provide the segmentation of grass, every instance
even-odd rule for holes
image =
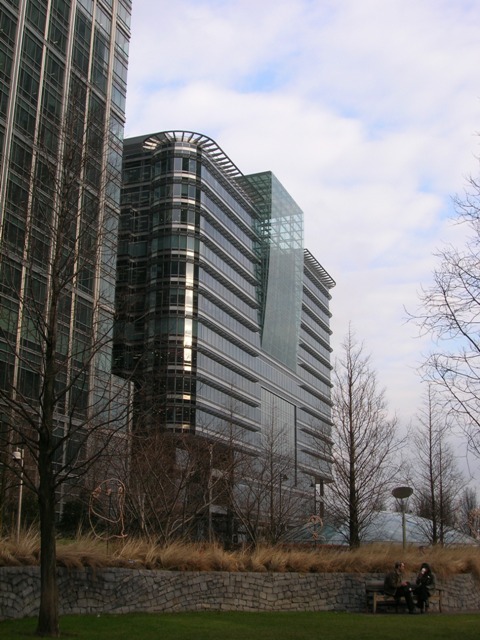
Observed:
[[[376,544],[366,545],[354,550],[327,547],[309,548],[302,547],[260,546],[254,549],[245,548],[234,551],[226,551],[218,544],[199,544],[176,542],[161,546],[153,540],[128,538],[123,541],[111,541],[108,545],[90,536],[83,536],[72,540],[59,540],[57,547],[58,565],[71,569],[88,566],[94,568],[117,566],[153,569],[176,570],[250,572],[285,571],[308,572],[386,573],[399,558],[406,563],[407,571],[414,572],[423,561],[429,562],[438,577],[445,578],[455,574],[470,573],[480,579],[480,547],[446,547],[420,548],[412,546],[403,551],[398,545]],[[0,539],[0,566],[25,566],[38,564],[40,544],[38,532],[30,531],[24,533],[18,542],[7,538]]]
[[[92,616],[69,616],[61,618],[61,632],[63,637],[81,640],[129,640],[133,638],[152,640],[164,637],[170,640],[266,640],[382,640],[404,640],[409,637],[426,637],[441,640],[462,638],[462,640],[479,640],[480,614],[411,616],[398,614],[380,614],[374,615],[325,612],[245,613],[233,612],[225,613],[197,612],[176,614],[147,614]],[[20,640],[33,637],[36,621],[31,618],[13,621],[0,622],[0,637],[4,640]]]

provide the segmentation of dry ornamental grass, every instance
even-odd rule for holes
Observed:
[[[366,545],[356,549],[321,546],[315,548],[275,546],[264,546],[227,551],[217,544],[201,544],[174,542],[167,545],[160,545],[154,540],[128,538],[107,543],[88,536],[82,536],[68,541],[60,539],[57,545],[57,565],[70,568],[90,567],[97,568],[113,566],[185,571],[277,572],[356,573],[383,573],[391,569],[392,565],[400,559],[405,562],[408,572],[414,572],[422,562],[429,562],[438,577],[447,577],[454,574],[471,573],[480,579],[480,547],[408,547],[405,551],[398,545],[376,544]],[[38,565],[40,543],[39,534],[31,531],[22,534],[18,542],[8,538],[0,539],[0,566],[17,566]]]

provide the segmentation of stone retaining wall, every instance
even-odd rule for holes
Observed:
[[[168,612],[212,610],[217,611],[347,611],[358,612],[365,611],[365,581],[383,578],[383,574],[322,573],[318,574],[292,573],[245,573],[223,572],[182,572],[108,568],[95,571],[91,569],[76,570],[58,569],[61,614],[95,614],[141,612]],[[38,613],[40,580],[39,567],[2,567],[0,571],[0,620],[34,616]],[[455,612],[480,610],[480,583],[470,575],[457,575],[447,581],[436,581],[443,590],[443,611]]]

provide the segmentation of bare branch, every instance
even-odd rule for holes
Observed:
[[[333,436],[334,442],[334,483],[328,487],[326,494],[327,516],[337,525],[348,525],[348,541],[351,546],[359,546],[364,531],[374,515],[383,505],[398,471],[398,466],[393,463],[404,442],[397,438],[395,418],[389,418],[383,391],[378,389],[376,376],[370,366],[369,356],[364,355],[363,345],[358,343],[350,328],[343,344],[343,356],[336,364],[334,374],[333,412],[334,426]]]
[[[480,262],[478,258],[480,241],[480,184],[471,178],[463,197],[457,197],[455,201],[459,223],[466,225],[469,235],[462,249],[450,246],[437,253],[438,265],[434,272],[432,285],[422,290],[420,297],[420,310],[409,318],[416,322],[423,334],[432,336],[437,345],[427,357],[423,369],[424,377],[444,390],[448,409],[457,426],[463,430],[470,450],[480,457]]]

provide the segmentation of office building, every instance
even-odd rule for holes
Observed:
[[[119,207],[131,0],[0,0],[0,245],[1,249],[0,386],[3,392],[0,419],[2,439],[17,447],[23,440],[30,450],[25,463],[31,463],[36,441],[26,427],[22,436],[17,412],[10,412],[6,394],[33,414],[45,399],[44,390],[46,353],[51,345],[56,353],[55,385],[57,400],[55,407],[55,437],[59,443],[66,436],[65,445],[55,450],[55,462],[60,466],[84,457],[85,429],[92,412],[97,420],[106,420],[115,403],[109,403],[122,384],[111,375],[111,345],[108,340],[113,322],[117,228]],[[52,300],[59,301],[57,343],[49,341],[47,310]]]
[[[281,472],[287,487],[309,497],[308,512],[320,512],[321,487],[331,479],[330,291],[335,282],[303,244],[303,212],[271,171],[245,176],[214,141],[200,133],[171,131],[125,139],[117,272],[117,323],[114,344],[115,371],[121,375],[133,375],[137,386],[136,429],[155,429],[174,434],[191,434],[207,443],[221,440],[234,433],[235,448],[255,454],[264,447],[267,434],[278,438],[282,455],[289,458],[288,473]]]

